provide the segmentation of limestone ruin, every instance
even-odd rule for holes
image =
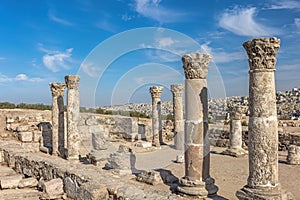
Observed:
[[[300,195],[297,184],[298,178],[300,159],[300,135],[294,132],[287,132],[288,124],[297,124],[296,121],[278,121],[277,116],[274,72],[276,61],[276,54],[280,45],[280,40],[276,38],[259,38],[243,43],[249,58],[249,98],[243,100],[244,104],[229,105],[229,125],[222,123],[209,123],[208,88],[207,84],[208,66],[212,58],[209,54],[194,53],[183,55],[182,62],[186,80],[184,84],[171,85],[170,90],[173,95],[173,106],[174,124],[162,120],[162,107],[161,96],[163,89],[162,85],[149,87],[152,100],[152,119],[113,115],[104,115],[92,113],[80,113],[79,90],[80,76],[70,75],[65,77],[65,83],[49,83],[52,96],[52,111],[20,110],[0,110],[0,124],[3,129],[0,133],[0,199],[89,199],[94,200],[131,199],[135,200],[144,199],[180,200],[201,199],[252,199],[277,200],[297,199]],[[242,120],[248,121],[247,111],[241,110],[249,105],[249,126],[242,126]],[[64,93],[66,89],[67,111],[64,113]],[[161,132],[166,131],[174,131],[174,138]],[[240,190],[232,186],[243,186],[247,180],[247,184]],[[296,194],[285,193],[285,188]],[[279,175],[285,175],[279,183]],[[244,148],[249,150],[248,158]],[[295,173],[295,177],[288,174]]]
[[[211,56],[206,54],[195,54],[184,55],[182,59],[186,79],[185,84],[185,107],[186,111],[185,128],[185,176],[180,179],[180,184],[177,189],[180,192],[190,195],[194,195],[203,197],[207,197],[209,195],[215,195],[219,189],[214,184],[214,180],[210,175],[210,147],[207,133],[208,127],[208,102],[206,78],[208,71],[208,64],[211,59]]]

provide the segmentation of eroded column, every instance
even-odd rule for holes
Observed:
[[[183,112],[183,102],[182,98],[183,88],[184,86],[181,84],[173,84],[175,85],[171,85],[171,91],[173,95],[173,105],[174,125],[174,140],[175,148],[179,150],[183,150],[184,148],[184,131]]]
[[[240,106],[236,105],[237,106],[229,106],[230,122],[230,132],[229,141],[230,145],[229,148],[222,152],[223,154],[232,156],[236,157],[240,157],[245,155],[248,153],[242,147],[242,124],[241,120],[242,116],[242,110]]]
[[[63,98],[66,85],[65,83],[50,83],[50,87],[52,94],[52,155],[61,155],[60,149],[59,147],[60,139],[64,133],[63,129],[61,129],[62,124],[64,116],[64,102]]]
[[[276,38],[260,38],[245,42],[243,45],[247,52],[250,69],[249,74],[249,108],[250,112],[248,129],[249,139],[248,149],[249,153],[249,174],[246,187],[245,185],[241,190],[237,191],[236,196],[241,200],[256,199],[273,200],[286,199],[282,197],[280,185],[278,179],[278,135],[277,114],[276,105],[275,82],[274,75],[276,60],[276,54],[280,46],[280,40]]]
[[[208,106],[207,85],[206,78],[208,71],[208,65],[211,59],[211,55],[196,53],[184,55],[182,58],[183,66],[186,78],[185,83],[185,109],[186,117],[184,133],[185,131],[185,176],[181,179],[178,187],[177,188],[178,191],[189,195],[195,195],[203,197],[216,194],[218,189],[214,184],[214,180],[210,176],[209,170],[210,166],[210,147],[208,133]]]
[[[68,150],[67,157],[69,159],[79,159],[79,150],[80,140],[78,126],[80,112],[79,107],[80,109],[79,98],[79,91],[78,87],[80,78],[81,77],[73,75],[69,75],[64,77],[68,88],[67,97],[67,152]]]
[[[292,145],[291,144],[288,148],[287,163],[293,165],[300,165],[300,146]]]
[[[162,137],[161,118],[161,99],[160,99],[163,88],[162,86],[152,86],[151,88],[150,86],[150,91],[152,99],[152,130],[153,134],[152,145],[158,147],[159,147],[162,142]]]

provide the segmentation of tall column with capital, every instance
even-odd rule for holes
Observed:
[[[64,102],[63,98],[66,85],[65,83],[50,83],[50,87],[52,94],[52,155],[61,155],[59,144],[60,142],[60,138],[63,137],[64,133]]]
[[[158,147],[159,147],[162,142],[162,134],[161,110],[161,99],[160,99],[163,88],[162,86],[151,86],[150,89],[150,91],[152,99],[152,128],[153,136],[152,145]]]
[[[183,111],[183,104],[182,99],[183,87],[185,87],[181,84],[173,84],[175,85],[171,85],[171,91],[173,95],[173,106],[174,126],[174,140],[175,148],[179,150],[184,150],[184,130]]]
[[[237,191],[236,196],[241,200],[255,199],[274,200],[279,200],[284,199],[278,179],[278,130],[275,83],[274,75],[276,60],[276,54],[280,46],[280,40],[276,38],[260,38],[247,41],[243,45],[248,55],[248,60],[250,68],[249,75],[249,108],[250,112],[248,129],[249,139],[248,149],[249,153],[249,174],[247,184],[241,190]]]
[[[229,106],[230,121],[230,136],[229,141],[230,145],[228,149],[221,153],[227,155],[228,155],[236,157],[240,157],[245,155],[248,153],[242,147],[242,125],[241,121],[242,115],[242,111],[241,106],[238,105],[234,106],[230,105],[232,106]]]
[[[207,54],[195,53],[183,55],[182,60],[186,79],[185,82],[185,111],[186,115],[185,128],[184,133],[185,131],[185,176],[181,178],[177,190],[182,193],[204,197],[216,194],[218,190],[218,187],[214,185],[214,179],[210,177],[210,148],[208,132],[208,99],[206,78],[208,71],[208,65],[211,59],[211,56]]]
[[[78,87],[80,78],[81,77],[73,75],[69,75],[64,77],[67,85],[68,90],[67,95],[67,153],[67,158],[70,159],[79,159],[79,149],[80,141],[78,125],[80,112],[79,107],[80,109],[79,98],[79,91]]]

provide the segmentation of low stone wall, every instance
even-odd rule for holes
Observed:
[[[143,118],[137,118],[122,116],[106,115],[102,115],[86,113],[81,113],[79,127],[79,131],[83,144],[88,150],[92,150],[92,133],[101,133],[104,137],[108,138],[115,138],[133,140],[136,138],[142,139],[146,139],[150,137],[152,133],[151,132],[152,128],[151,127],[151,120]]]
[[[209,129],[209,135],[210,143],[212,146],[223,147],[229,147],[229,126],[221,126],[210,124]],[[278,149],[281,151],[285,151],[287,150],[289,145],[295,145],[300,146],[300,133],[286,133],[281,131],[283,130],[280,130],[278,134]],[[243,147],[247,147],[248,145],[248,128],[247,126],[243,126],[242,136],[243,140]]]
[[[111,115],[104,115],[88,113],[80,113],[79,128],[79,133],[81,137],[83,146],[89,152],[92,148],[92,133],[101,133],[105,137],[112,137],[128,139],[129,140],[137,138],[138,139],[147,139],[151,138],[152,132],[151,119],[143,118],[136,118],[123,116]],[[0,116],[1,128],[2,128],[13,133],[26,132],[33,132],[38,130],[42,131],[44,146],[51,148],[52,138],[51,111],[28,110],[22,109],[4,109],[0,111]],[[66,112],[65,114],[65,139],[66,137]]]
[[[77,161],[69,161],[64,159],[39,152],[33,153],[28,152],[28,148],[23,148],[18,141],[0,141],[0,164],[5,164],[14,169],[19,173],[27,177],[33,177],[41,181],[47,181],[58,178],[62,180],[64,187],[64,191],[67,195],[69,197],[75,200],[93,200],[124,199],[146,199],[153,200],[157,199],[166,200],[171,200],[184,199],[168,192],[158,189],[154,189],[136,181],[135,180],[135,176],[130,174],[118,175],[114,174],[110,171],[107,171],[93,165],[84,164]]]

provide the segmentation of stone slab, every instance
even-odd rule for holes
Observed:
[[[31,142],[33,138],[32,132],[18,132],[18,139],[22,142]]]
[[[10,176],[6,176],[0,177],[0,185],[1,189],[13,189],[18,187],[19,183],[22,179],[22,175],[12,175]]]

